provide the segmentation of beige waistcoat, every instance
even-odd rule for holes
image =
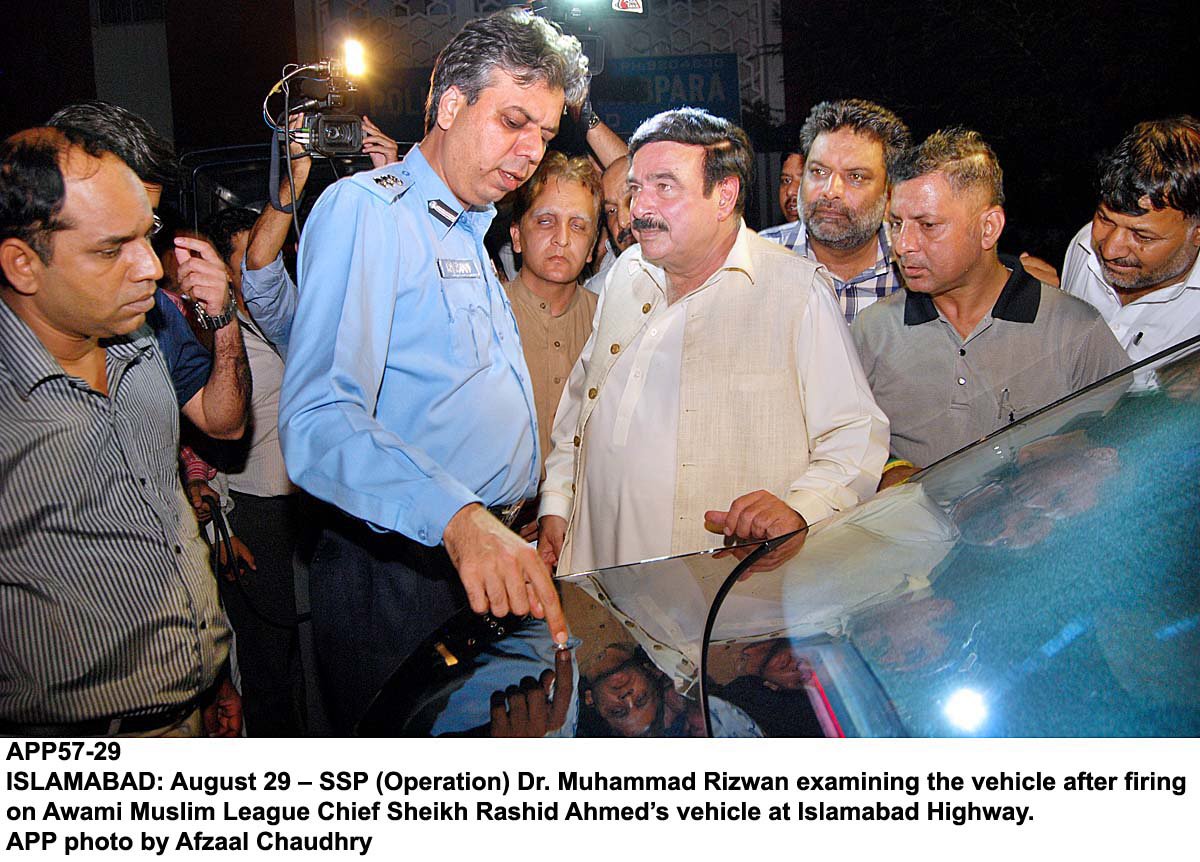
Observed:
[[[850,476],[847,486],[818,490],[792,487],[810,466],[810,440],[805,411],[804,379],[811,369],[803,368],[798,352],[801,330],[814,291],[833,291],[824,268],[758,236],[743,226],[725,265],[688,300],[681,373],[672,554],[719,546],[722,537],[704,530],[704,511],[725,508],[738,496],[762,488],[781,498],[811,523],[852,506],[872,491],[886,455],[887,424],[881,413],[882,437],[863,458],[863,476]],[[573,442],[575,453],[572,485],[558,488],[549,476],[546,488],[571,499],[571,524],[577,516],[580,496],[573,491],[586,480],[585,438],[589,420],[612,366],[641,331],[652,309],[665,301],[663,272],[641,260],[637,245],[615,264],[605,291],[590,362],[586,363]],[[570,528],[557,571],[570,573]],[[848,348],[845,360],[866,388],[853,348]],[[573,394],[569,390],[560,408],[560,419]]]

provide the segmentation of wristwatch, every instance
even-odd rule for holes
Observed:
[[[219,330],[228,324],[236,315],[236,304],[232,288],[229,287],[227,303],[221,313],[214,316],[207,314],[202,303],[193,300],[194,308],[199,326],[205,330]]]
[[[601,123],[599,116],[595,112],[589,97],[585,99],[581,109],[581,119],[589,132]]]

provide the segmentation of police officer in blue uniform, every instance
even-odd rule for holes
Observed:
[[[279,406],[281,439],[289,474],[297,484],[326,504],[309,576],[317,663],[336,731],[350,732],[383,682],[420,643],[466,603],[479,613],[544,616],[556,641],[566,641],[566,625],[549,572],[533,550],[502,522],[503,514],[536,493],[540,465],[532,389],[511,309],[482,244],[499,199],[532,176],[563,115],[564,103],[577,105],[586,94],[586,63],[577,40],[527,12],[512,9],[468,24],[439,55],[427,104],[426,137],[399,163],[341,180],[322,194],[307,223],[300,249],[300,295]]]

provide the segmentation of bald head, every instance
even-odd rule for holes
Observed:
[[[627,179],[630,160],[628,155],[622,155],[610,164],[603,172],[603,179],[607,182],[610,177],[619,177],[623,185]]]

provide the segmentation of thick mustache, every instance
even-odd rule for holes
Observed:
[[[849,208],[843,205],[828,203],[830,204],[822,204],[814,205],[811,209],[811,215],[820,215],[826,213],[836,214],[847,217],[851,215]]]
[[[633,241],[634,238],[631,227],[627,227],[620,230],[617,239],[618,244],[624,245]]]
[[[668,226],[665,222],[651,218],[633,218],[631,227],[636,230],[668,230]]]
[[[1103,259],[1105,263],[1116,266],[1127,267],[1135,267],[1139,265],[1139,262],[1133,258],[1116,258],[1114,259]]]

